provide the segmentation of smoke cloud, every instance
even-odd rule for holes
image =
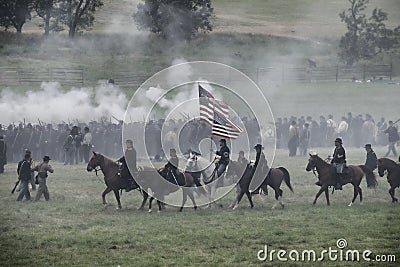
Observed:
[[[40,91],[29,91],[22,95],[16,93],[6,88],[0,92],[0,105],[1,123],[6,124],[13,122],[19,122],[23,121],[36,123],[39,119],[44,122],[48,123],[52,122],[55,123],[72,121],[87,122],[104,118],[108,119],[112,116],[122,119],[128,102],[126,95],[121,91],[119,87],[102,81],[95,87],[72,88],[68,91],[63,91],[59,83],[55,82],[43,82],[40,87]]]

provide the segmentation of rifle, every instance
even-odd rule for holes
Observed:
[[[12,189],[11,193],[12,195],[15,191],[20,181],[20,180],[19,178],[15,184],[14,188]]]

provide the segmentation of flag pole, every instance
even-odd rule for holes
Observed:
[[[210,140],[210,162],[212,162],[213,152],[212,146],[213,140],[212,130],[213,124],[215,122],[213,122],[211,127]],[[215,98],[212,99],[213,103],[213,119],[214,121],[215,113]]]

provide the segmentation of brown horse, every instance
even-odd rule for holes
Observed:
[[[397,202],[398,202],[398,200],[395,196],[395,188],[399,187],[400,185],[400,165],[398,164],[394,161],[390,159],[386,158],[379,158],[377,162],[378,168],[378,172],[380,177],[384,177],[385,171],[387,171],[387,180],[390,185],[390,188],[389,193],[392,199],[392,203]]]
[[[143,189],[147,191],[151,190],[153,194],[149,201],[149,212],[153,211],[152,210],[152,201],[156,198],[159,209],[159,213],[163,208],[162,204],[166,195],[176,192],[178,189],[182,188],[183,194],[182,204],[179,210],[182,211],[185,204],[188,196],[192,201],[193,206],[196,211],[197,205],[195,201],[193,192],[196,185],[194,178],[187,172],[183,173],[183,185],[177,185],[178,181],[174,182],[167,181],[166,176],[166,171],[163,169],[157,170],[153,168],[145,167],[141,167],[138,172],[137,180]]]
[[[109,192],[113,191],[115,196],[118,203],[118,209],[121,209],[122,207],[120,200],[120,196],[119,189],[126,189],[126,180],[122,178],[118,175],[119,169],[119,165],[114,161],[99,153],[93,152],[93,156],[88,163],[87,168],[87,172],[96,171],[96,176],[98,170],[101,170],[104,176],[104,180],[107,187],[102,194],[103,204],[106,205],[107,203],[105,197]],[[138,189],[142,192],[143,196],[143,200],[140,208],[138,208],[142,210],[148,197],[148,195],[145,191],[141,190],[138,184],[135,181],[131,188],[134,189]],[[101,169],[95,169],[99,167]]]
[[[252,193],[250,193],[249,188],[252,179],[254,174],[254,167],[248,164],[243,171],[244,167],[237,162],[231,161],[227,172],[227,176],[237,175],[242,177],[241,178],[238,183],[238,188],[237,195],[235,201],[230,205],[235,210],[245,193],[250,203],[250,207],[253,208],[254,206],[252,199],[252,194],[259,193],[261,189],[265,192],[267,192],[267,187],[269,186],[273,188],[275,192],[275,199],[278,201],[282,208],[284,208],[284,205],[282,201],[282,196],[283,192],[280,188],[283,180],[293,193],[293,189],[290,182],[290,175],[286,168],[282,167],[275,168],[271,168],[259,187]],[[276,204],[272,207],[275,208]]]
[[[317,172],[319,181],[316,184],[322,186],[314,199],[313,204],[315,204],[319,196],[324,192],[327,200],[327,205],[330,205],[329,196],[329,191],[328,193],[329,186],[334,186],[336,183],[336,172],[334,171],[332,166],[317,155],[309,154],[310,156],[308,163],[306,167],[306,171],[310,171],[312,170]],[[343,180],[343,185],[350,183],[354,186],[354,194],[353,198],[351,202],[348,206],[352,206],[355,200],[358,195],[360,196],[360,202],[362,205],[362,191],[360,185],[362,179],[365,174],[367,182],[367,188],[374,188],[377,182],[374,174],[364,165],[349,165],[348,168],[349,173]]]

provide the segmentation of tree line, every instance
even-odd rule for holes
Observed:
[[[40,26],[44,28],[44,34],[48,36],[50,32],[59,32],[68,29],[69,37],[73,38],[78,31],[90,30],[93,25],[96,11],[104,5],[102,0],[0,0],[0,25],[6,29],[14,27],[18,33],[22,32],[23,25],[34,16],[40,17],[43,21]],[[160,36],[165,39],[182,40],[190,40],[196,37],[198,33],[203,32],[207,33],[213,30],[214,12],[210,0],[142,0],[137,6],[137,10],[131,15],[139,30],[149,31]],[[393,29],[386,28],[386,23],[388,19],[388,14],[377,7],[373,9],[371,16],[367,18],[366,9],[370,0],[347,0],[350,7],[339,14],[341,21],[346,24],[347,30],[340,40],[338,57],[345,63],[350,66],[361,60],[370,60],[380,53],[398,51],[400,47],[400,26]]]

